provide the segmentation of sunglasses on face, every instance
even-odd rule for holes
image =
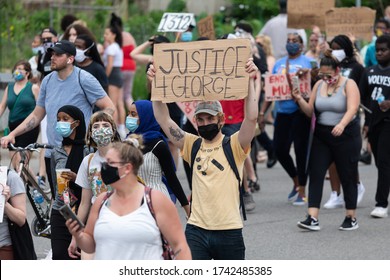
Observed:
[[[322,79],[328,80],[334,77],[333,76],[332,74],[319,73],[318,76],[321,80]]]

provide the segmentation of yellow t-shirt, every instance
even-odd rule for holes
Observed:
[[[222,147],[223,134],[217,142],[212,144],[208,144],[203,141],[194,161],[192,184],[192,195],[191,214],[188,223],[209,230],[217,230],[238,229],[243,227],[243,223],[240,214],[240,205],[238,183],[235,175],[227,160]],[[251,150],[246,151],[243,150],[238,140],[238,132],[231,136],[230,142],[234,157],[241,179],[242,177],[244,161]],[[185,135],[183,148],[181,152],[184,160],[191,164],[191,149],[198,136],[187,133]],[[220,164],[224,168],[218,168],[213,162],[213,160]]]

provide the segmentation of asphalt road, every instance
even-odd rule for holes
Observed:
[[[375,204],[375,196],[377,172],[374,165],[359,164],[360,177],[366,188],[364,197],[357,210],[357,217],[359,225],[359,229],[349,232],[337,230],[345,217],[345,210],[340,208],[331,210],[321,209],[319,218],[321,231],[317,232],[309,232],[299,229],[296,225],[298,221],[304,218],[307,210],[306,206],[294,206],[287,202],[287,196],[293,184],[279,163],[271,169],[266,168],[265,163],[259,163],[257,169],[262,190],[254,195],[254,199],[257,205],[255,210],[247,215],[247,221],[245,221],[244,234],[246,246],[246,258],[252,260],[372,260],[376,259],[383,260],[390,260],[390,244],[389,240],[390,224],[389,218],[375,219],[370,217],[370,213]],[[39,258],[44,258],[50,249],[50,240],[43,238],[34,237],[35,246]],[[188,193],[188,187],[182,165],[178,169],[178,176],[184,187]],[[330,192],[329,181],[325,181],[324,188],[323,204],[328,200]],[[1,150],[2,157],[1,164],[7,166],[9,162],[7,150]],[[178,205],[178,210],[182,219],[184,228],[185,223],[184,212]],[[28,219],[30,223],[34,215],[30,208]],[[37,168],[37,154],[33,160],[33,168]]]

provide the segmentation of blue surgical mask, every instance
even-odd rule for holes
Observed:
[[[125,124],[127,129],[131,132],[133,132],[139,127],[138,122],[138,118],[134,118],[134,117],[127,116],[126,119],[126,120]]]
[[[44,49],[43,46],[39,46],[37,47],[33,47],[32,50],[33,54],[35,55],[39,53],[39,52],[43,53]]]
[[[64,122],[58,121],[56,125],[56,132],[62,136],[64,138],[70,136],[73,131],[73,129],[71,129],[71,123],[69,122]]]
[[[13,73],[13,77],[15,80],[16,81],[20,81],[24,79],[24,75],[18,70],[15,70]]]
[[[286,45],[286,49],[289,55],[295,55],[299,53],[301,45],[298,43],[287,43]]]
[[[187,32],[189,31],[182,33],[181,36],[181,41],[186,42],[188,42],[192,41],[192,32]]]

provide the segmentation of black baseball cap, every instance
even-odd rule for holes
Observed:
[[[76,54],[76,49],[74,45],[74,44],[69,41],[66,40],[62,40],[58,42],[52,47],[48,48],[48,52],[53,52],[53,51],[58,54],[69,54],[73,56],[77,55]]]

